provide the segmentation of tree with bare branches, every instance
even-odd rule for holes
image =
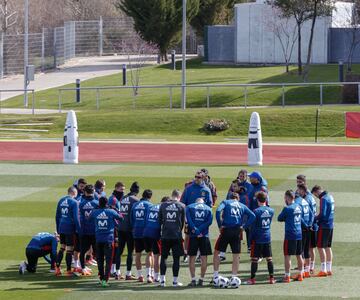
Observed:
[[[16,7],[14,4],[15,1],[11,0],[1,0],[0,5],[0,16],[1,28],[1,32],[5,34],[8,32],[9,28],[13,27],[17,24],[18,20],[18,10],[17,12]]]

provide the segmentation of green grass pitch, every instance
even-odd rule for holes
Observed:
[[[200,166],[186,164],[182,165],[140,164],[83,164],[76,166],[56,164],[30,164],[0,163],[0,184],[2,192],[0,196],[0,299],[140,299],[208,299],[308,299],[312,298],[335,299],[358,298],[360,274],[358,270],[360,261],[360,202],[358,198],[359,192],[360,168],[332,168],[277,166],[267,166],[259,169],[269,181],[271,204],[278,215],[283,205],[283,190],[295,187],[295,177],[299,172],[307,175],[310,187],[316,183],[321,184],[335,196],[336,208],[336,226],[334,236],[334,276],[330,278],[313,278],[300,283],[267,285],[266,263],[260,263],[257,279],[259,284],[252,286],[242,286],[238,289],[215,289],[208,286],[194,289],[186,288],[174,289],[170,287],[161,289],[153,285],[112,281],[109,289],[102,289],[96,285],[96,277],[84,278],[57,278],[48,272],[48,265],[42,261],[36,275],[18,275],[18,264],[25,258],[24,250],[32,235],[42,231],[53,232],[55,227],[54,217],[56,202],[64,193],[66,188],[77,178],[81,176],[92,182],[99,178],[105,178],[107,185],[107,194],[111,193],[114,183],[119,180],[125,182],[128,188],[132,181],[138,180],[142,189],[151,188],[154,192],[154,202],[159,202],[161,196],[168,195],[173,188],[182,188]],[[223,199],[231,180],[236,176],[239,166],[214,166],[207,166],[218,188],[220,199]],[[281,278],[283,274],[282,242],[283,236],[283,225],[274,220],[272,228],[274,260],[277,278]],[[243,253],[241,256],[240,277],[243,281],[249,277],[250,265],[248,253]],[[189,282],[189,273],[186,265],[182,264],[180,272],[181,280],[185,285]],[[222,274],[230,275],[230,255],[220,268]],[[213,243],[219,232],[213,223],[211,233]],[[213,272],[210,264],[207,275],[208,282]],[[169,267],[167,279],[171,283],[171,269]]]

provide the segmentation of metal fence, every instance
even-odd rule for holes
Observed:
[[[35,65],[37,71],[44,71],[48,69],[55,68],[63,64],[68,60],[77,57],[118,54],[138,54],[129,52],[132,48],[126,46],[134,40],[139,38],[133,28],[133,22],[131,18],[125,17],[116,19],[103,19],[87,21],[73,21],[65,22],[63,27],[51,28],[44,28],[41,33],[33,33],[29,34],[29,64]],[[12,35],[5,35],[0,32],[0,78],[7,75],[18,74],[22,74],[24,70],[24,34]],[[188,42],[188,54],[197,54],[197,39],[194,31],[189,29]]]
[[[250,106],[280,106],[282,107],[294,105],[314,105],[341,104],[340,98],[341,88],[350,85],[357,88],[357,97],[353,104],[360,104],[360,82],[327,82],[322,83],[267,83],[245,84],[209,84],[187,85],[189,107],[241,107],[246,108]],[[60,88],[58,91],[58,109],[60,113],[65,105],[66,109],[76,108],[75,99],[75,92],[79,92],[86,99],[80,105],[87,109],[96,108],[97,111],[102,108],[107,109],[116,109],[135,108],[140,107],[141,109],[154,108],[180,108],[180,102],[179,97],[182,85],[146,85],[142,86],[114,86],[92,87],[68,88]],[[278,99],[277,103],[268,104],[262,105],[259,96],[259,89],[264,90],[275,89],[278,94]],[[239,90],[239,96],[235,105],[219,102],[229,90]],[[300,93],[301,94],[307,93],[310,101],[307,102],[303,99],[297,99],[293,96]],[[151,102],[151,96],[159,100],[155,102]],[[335,87],[340,95],[334,95]],[[298,89],[305,89],[301,91]]]
[[[28,90],[20,89],[0,89],[0,115],[2,112],[2,95],[7,93],[22,92],[27,92],[27,94],[31,94],[31,111],[32,115],[35,115],[35,101],[36,103],[35,96],[35,90],[33,89],[26,89]],[[9,108],[7,105],[6,108]]]

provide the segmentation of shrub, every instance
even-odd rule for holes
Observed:
[[[213,119],[204,124],[204,125],[203,129],[208,132],[218,132],[227,130],[230,126],[227,120],[223,119]]]

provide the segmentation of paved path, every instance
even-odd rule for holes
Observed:
[[[71,60],[59,69],[54,71],[50,71],[47,73],[40,73],[35,75],[35,81],[30,83],[29,88],[38,91],[48,89],[65,85],[65,84],[74,83],[76,79],[85,80],[97,77],[115,74],[121,72],[122,68],[122,65],[128,63],[128,58],[125,56],[108,56],[104,57],[96,57],[78,58]],[[23,75],[17,75],[6,78],[0,80],[0,89],[23,89]],[[1,101],[5,100],[18,95],[22,95],[22,92],[3,93],[1,95]],[[156,57],[149,57],[149,64],[156,64]],[[122,80],[119,76],[119,84]]]

